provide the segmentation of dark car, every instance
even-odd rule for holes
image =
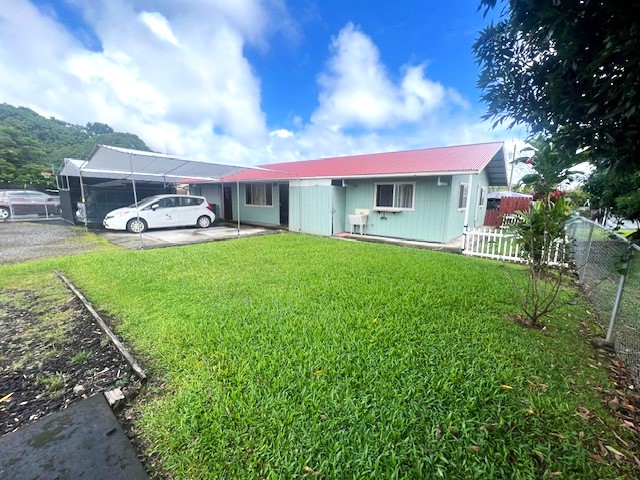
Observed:
[[[12,216],[29,215],[37,215],[41,216],[60,215],[61,211],[60,200],[59,196],[53,196],[42,192],[30,190],[0,190],[0,220],[6,220]]]

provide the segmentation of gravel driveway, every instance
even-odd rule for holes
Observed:
[[[32,259],[54,257],[86,252],[98,247],[98,243],[87,239],[84,229],[80,227],[73,227],[61,221],[54,222],[6,222],[0,223],[0,264],[16,263]]]

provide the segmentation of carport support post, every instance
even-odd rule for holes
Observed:
[[[237,192],[237,235],[240,236],[240,185],[239,180],[236,180]]]
[[[131,152],[129,153],[129,157],[131,173],[131,177],[134,197],[134,203],[136,210],[136,217],[140,225],[137,193],[136,186],[133,169]],[[144,250],[144,244],[142,238],[142,231],[139,231],[140,248]]]

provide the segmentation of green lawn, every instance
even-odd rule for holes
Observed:
[[[51,269],[60,267],[100,310],[121,321],[117,329],[157,377],[163,377],[150,387],[154,392],[137,406],[139,425],[150,452],[161,462],[160,470],[177,478],[330,478],[635,478],[633,471],[609,458],[599,464],[589,457],[599,451],[597,440],[624,452],[624,447],[604,424],[614,424],[592,387],[609,387],[606,365],[597,365],[593,350],[579,332],[581,320],[596,328],[584,304],[567,305],[550,318],[547,331],[524,329],[511,320],[517,312],[512,286],[503,269],[509,268],[521,276],[521,267],[444,253],[289,234],[282,234],[168,249],[98,253],[0,268],[0,286],[36,287],[38,282],[51,281]],[[582,407],[605,421],[578,416]]]

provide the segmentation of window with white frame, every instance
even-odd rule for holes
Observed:
[[[462,181],[459,185],[459,194],[458,209],[464,209],[467,207],[468,197],[469,185],[466,183],[462,183]]]
[[[397,210],[414,210],[415,188],[415,182],[396,182],[392,183],[375,183],[375,199],[374,208],[380,210],[388,209]]]
[[[273,206],[272,195],[272,183],[255,183],[245,185],[245,201],[246,205],[259,206]]]
[[[486,187],[480,187],[478,193],[478,207],[481,208],[485,206],[486,200]]]

